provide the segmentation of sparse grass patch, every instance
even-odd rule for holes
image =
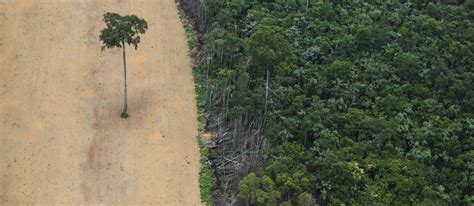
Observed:
[[[197,64],[193,64],[193,74],[195,85],[196,98],[198,113],[198,122],[199,126],[198,129],[201,130],[204,123],[205,119],[203,112],[203,106],[205,102],[206,94],[207,90],[205,78],[205,75],[201,73]],[[189,20],[187,19],[186,15],[182,9],[178,7],[179,15],[181,21],[185,30],[188,46],[188,51],[193,63],[197,62],[197,58],[199,57],[198,44],[197,32],[196,31]]]
[[[205,116],[204,115],[204,109],[207,93],[208,87],[207,89],[206,78],[200,71],[199,67],[195,65],[193,69],[193,74],[195,85],[196,100],[197,104],[198,114],[198,121],[200,132],[206,120]]]
[[[197,34],[191,23],[190,23],[182,9],[178,7],[179,16],[183,26],[185,30],[187,41],[188,48],[188,52],[190,56],[194,61],[197,56],[198,54],[198,47],[197,49],[198,43]]]
[[[198,137],[197,140],[199,145],[200,151],[200,176],[199,180],[200,186],[201,201],[204,203],[211,204],[213,200],[212,189],[213,191],[214,181],[213,174],[212,170],[208,164],[207,162],[208,158],[208,150],[201,137]]]
[[[193,74],[195,85],[196,98],[198,113],[198,126],[199,132],[202,132],[203,125],[205,121],[204,110],[203,106],[205,101],[207,88],[206,85],[205,76],[194,63],[197,62],[197,58],[199,57],[197,33],[187,18],[186,15],[178,5],[179,16],[185,30],[187,40],[188,48],[188,53],[192,59],[193,65]],[[199,176],[200,190],[201,202],[207,205],[212,205],[213,201],[213,197],[214,179],[213,171],[208,164],[208,149],[205,144],[201,136],[198,136],[197,139],[199,147],[200,153],[200,178]]]

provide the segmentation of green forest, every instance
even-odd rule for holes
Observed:
[[[205,131],[213,134],[213,143],[208,156],[215,175],[214,204],[265,205],[474,205],[474,0],[401,0],[397,1],[331,0],[205,0],[200,4],[201,14],[193,20],[198,23],[200,48],[194,70],[197,83],[198,101]]]

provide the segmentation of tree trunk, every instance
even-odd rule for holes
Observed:
[[[125,44],[124,40],[122,40],[123,52],[123,59],[124,77],[124,108],[123,112],[127,113],[128,111],[128,106],[127,89],[127,76],[126,61],[126,57]]]
[[[269,87],[270,75],[270,71],[267,67],[266,70],[266,75],[265,92],[265,105],[263,117],[263,121],[265,124],[268,113],[269,105]]]

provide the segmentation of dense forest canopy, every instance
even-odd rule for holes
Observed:
[[[203,54],[197,69],[205,75],[209,90],[213,89],[226,96],[225,101],[205,102],[206,112],[221,113],[224,104],[226,121],[240,121],[244,119],[261,119],[268,100],[268,116],[263,126],[262,134],[268,142],[260,165],[243,174],[234,188],[240,201],[253,205],[360,205],[379,204],[474,205],[474,20],[474,0],[436,0],[363,1],[329,0],[207,0],[203,2],[204,12]],[[266,70],[270,71],[269,86],[269,99],[265,99]]]

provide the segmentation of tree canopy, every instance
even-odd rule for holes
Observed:
[[[148,28],[148,24],[144,19],[140,18],[135,15],[128,15],[122,16],[115,13],[108,12],[104,14],[104,21],[107,27],[101,31],[100,38],[103,42],[105,47],[110,48],[116,47],[120,48],[125,45],[122,44],[125,43],[132,45],[137,49],[138,45],[140,42],[140,36],[137,34],[144,34]]]
[[[257,29],[247,41],[245,46],[248,56],[252,58],[252,60],[256,66],[263,69],[267,67],[271,69],[275,68],[279,63],[285,61],[291,57],[291,53],[290,45],[284,37],[282,28],[271,26],[262,26]]]

